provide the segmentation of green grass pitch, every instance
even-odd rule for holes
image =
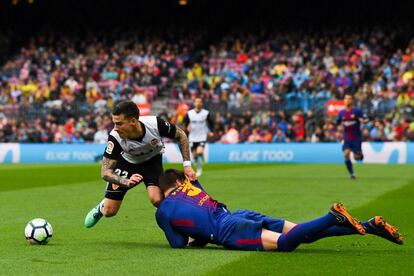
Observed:
[[[140,185],[129,192],[117,217],[102,219],[94,228],[86,229],[83,224],[85,214],[102,199],[105,184],[100,179],[100,164],[84,165],[14,165],[2,164],[0,170],[0,275],[204,275],[362,275],[412,275],[414,268],[414,229],[413,225],[414,181],[414,168],[408,165],[356,165],[358,179],[354,181],[348,179],[344,165],[320,165],[297,164],[282,165],[268,164],[264,165],[256,164],[228,165],[214,164],[206,165],[200,181],[206,189],[214,198],[227,204],[230,210],[251,209],[276,217],[281,217],[296,222],[300,222],[315,218],[326,213],[333,201],[343,201],[352,214],[364,221],[379,213],[398,227],[405,236],[405,245],[399,246],[374,236],[355,236],[328,238],[309,245],[302,245],[293,253],[232,251],[211,245],[203,249],[170,249],[162,231],[157,227],[154,217],[155,210],[149,203],[144,186]],[[23,236],[25,224],[36,216],[47,219],[54,227],[54,236],[47,246],[29,246]]]

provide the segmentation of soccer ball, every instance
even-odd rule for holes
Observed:
[[[53,229],[50,223],[48,222],[44,219],[40,218],[36,218],[28,222],[25,228],[25,237],[29,244],[33,244],[44,245],[48,243],[51,238],[53,233]]]

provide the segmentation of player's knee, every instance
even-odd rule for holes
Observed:
[[[363,160],[363,155],[361,154],[355,154],[354,156],[355,160],[359,160],[357,161]]]
[[[114,207],[110,206],[104,206],[102,212],[105,217],[111,217],[116,215],[118,211],[119,208]]]

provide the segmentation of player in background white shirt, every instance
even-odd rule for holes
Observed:
[[[212,131],[213,127],[213,124],[209,110],[203,109],[203,102],[201,98],[197,97],[194,102],[194,108],[188,111],[184,119],[185,125],[189,134],[188,137],[190,144],[192,154],[196,167],[196,175],[197,177],[201,176],[202,172],[202,164],[205,160],[204,155],[204,150],[208,137],[213,135]]]

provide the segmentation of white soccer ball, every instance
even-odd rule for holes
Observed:
[[[40,218],[36,218],[28,222],[25,228],[25,237],[29,244],[31,244],[44,245],[48,243],[51,238],[53,233],[53,229],[50,223],[48,222],[44,219]]]

